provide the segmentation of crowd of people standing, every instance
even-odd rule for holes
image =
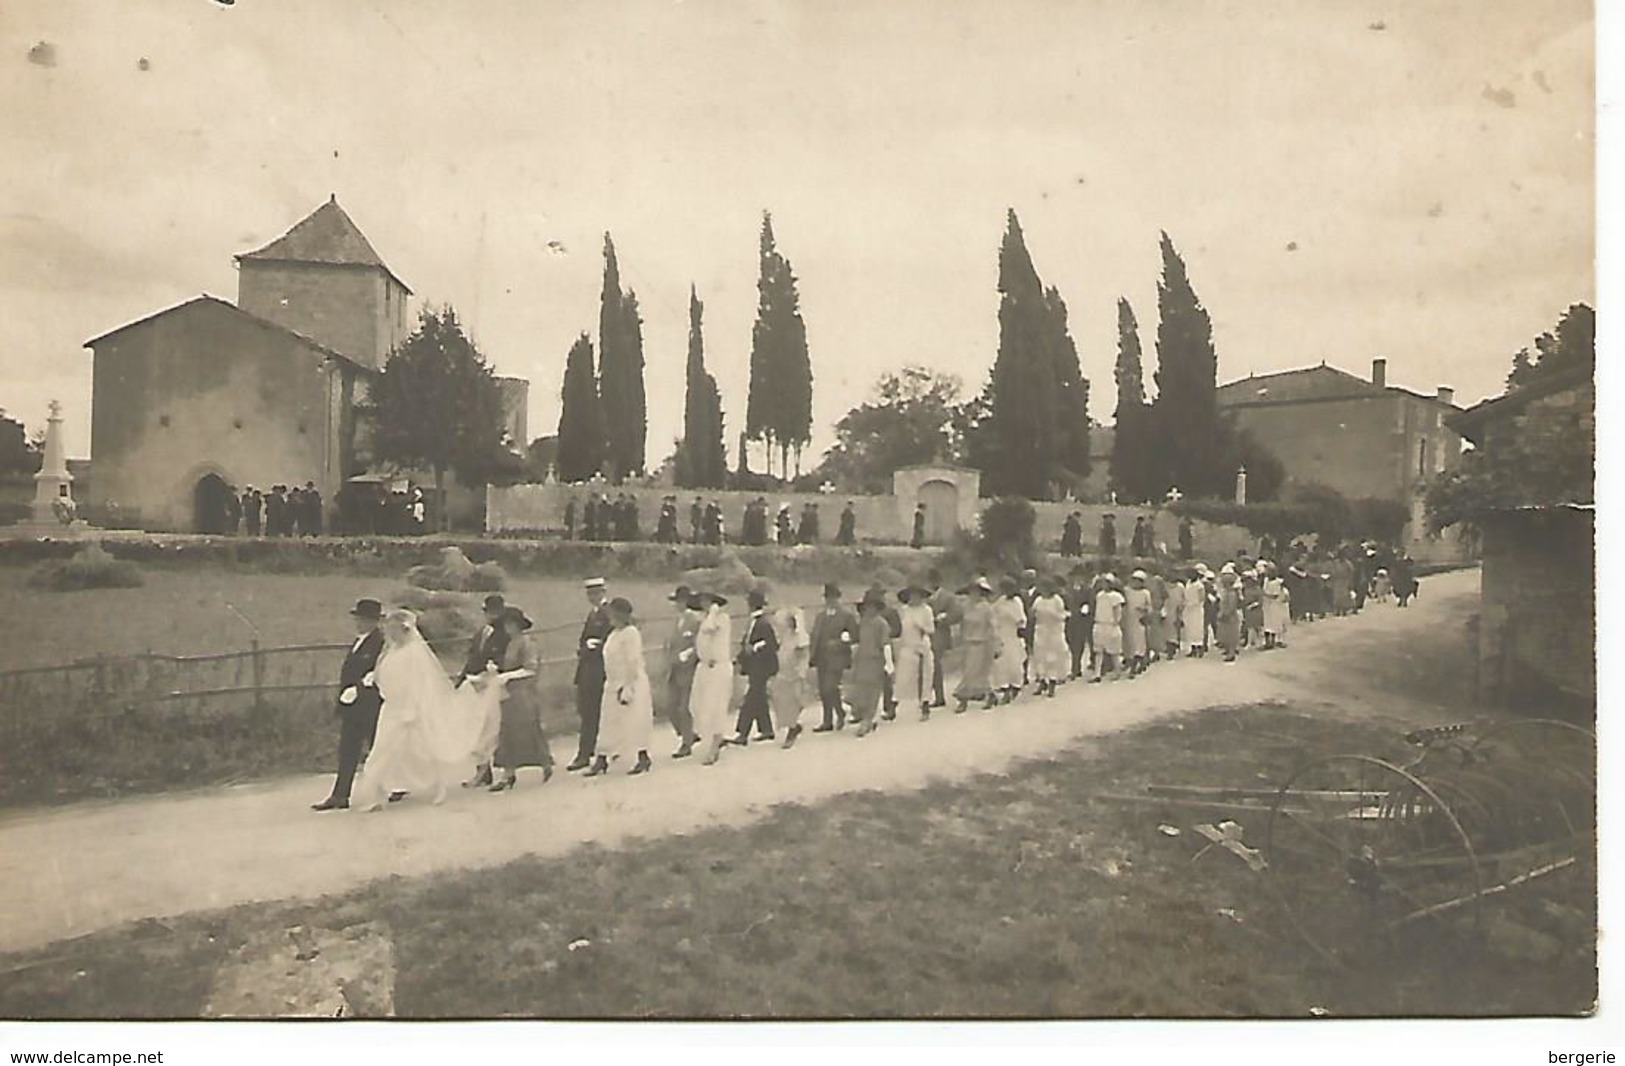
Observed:
[[[664,495],[650,538],[656,543],[718,546],[728,542],[757,547],[772,544],[780,546],[809,545],[821,542],[820,506],[805,500],[797,511],[786,501],[774,507],[763,495],[747,502],[742,508],[735,535],[729,533],[722,508],[717,500],[695,496],[687,508],[687,534],[683,533],[678,495]],[[631,542],[645,539],[641,524],[638,497],[626,492],[613,497],[603,492],[588,492],[582,501],[573,496],[564,503],[563,522],[565,539],[605,542]],[[857,543],[857,513],[854,501],[848,501],[840,513],[834,543],[845,547]],[[917,512],[915,546],[919,546],[923,509]]]

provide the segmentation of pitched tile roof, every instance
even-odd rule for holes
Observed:
[[[237,260],[257,260],[375,267],[386,272],[410,293],[410,289],[387,265],[336,200],[336,194],[279,238],[258,249],[235,256]]]
[[[351,364],[365,370],[371,370],[352,359],[300,333],[245,311],[229,301],[205,293],[173,306],[152,313],[86,341],[83,346],[91,348],[118,335],[176,313],[196,308],[211,308],[225,311],[251,324],[289,336],[324,356]]]
[[[1221,406],[1248,403],[1277,403],[1311,399],[1381,395],[1385,390],[1362,378],[1322,363],[1318,366],[1253,376],[1227,383],[1218,389],[1218,399]]]

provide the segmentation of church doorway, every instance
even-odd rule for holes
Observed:
[[[938,479],[925,482],[919,489],[918,501],[926,506],[925,543],[939,545],[948,543],[958,527],[958,488],[950,482]]]
[[[221,534],[229,532],[230,501],[233,494],[232,490],[222,478],[212,472],[202,477],[195,486],[193,495],[194,511],[194,530],[200,533]]]

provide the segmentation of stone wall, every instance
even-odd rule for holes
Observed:
[[[239,306],[247,312],[302,334],[371,368],[382,368],[390,351],[407,336],[407,293],[380,269],[358,266],[245,259],[239,262]]]
[[[883,496],[852,496],[812,494],[765,494],[772,513],[786,501],[797,519],[804,501],[819,504],[821,541],[833,541],[841,510],[849,498],[855,505],[859,541],[884,544],[907,543],[911,533],[915,494],[933,477],[902,476],[898,479],[904,494]],[[1170,554],[1178,552],[1178,518],[1167,510],[1119,505],[1037,502],[1035,534],[1040,545],[1053,550],[1059,545],[1066,516],[1074,511],[1081,515],[1084,551],[1094,552],[1103,515],[1116,514],[1119,555],[1128,556],[1136,517],[1143,514],[1154,522],[1153,544],[1165,544]],[[529,484],[488,489],[486,504],[486,531],[505,534],[563,532],[565,504],[573,497],[579,510],[587,497],[587,486]],[[1227,559],[1242,550],[1256,551],[1257,541],[1244,529],[1198,521],[1194,523],[1194,546],[1198,558]],[[760,494],[749,492],[705,492],[702,499],[716,499],[723,508],[727,536],[737,540],[744,506]],[[638,499],[640,530],[645,538],[652,534],[666,488],[624,488]],[[963,493],[958,498],[962,525],[973,529],[978,513],[992,501]],[[685,540],[689,537],[688,509],[696,494],[678,492],[679,529]],[[618,491],[607,485],[602,489],[613,497]]]
[[[1479,623],[1479,690],[1485,698],[1521,706],[1532,716],[1548,716],[1553,695],[1581,703],[1596,700],[1594,523],[1591,511],[1556,509],[1503,513],[1483,522],[1482,612]]]

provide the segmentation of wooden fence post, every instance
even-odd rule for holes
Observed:
[[[253,693],[253,706],[256,712],[263,711],[263,657],[258,638],[251,639],[251,661]]]

